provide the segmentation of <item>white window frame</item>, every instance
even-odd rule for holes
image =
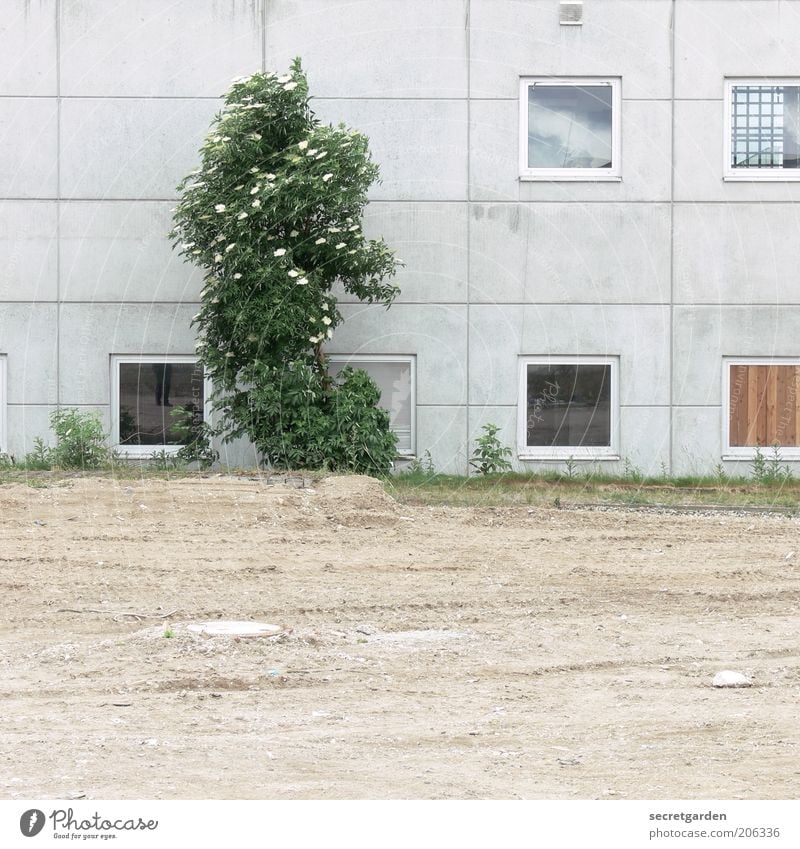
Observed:
[[[722,374],[723,401],[721,406],[722,412],[721,432],[722,431],[723,460],[751,460],[755,456],[756,446],[730,446],[730,374],[732,366],[800,366],[800,357],[788,357],[723,357]],[[800,460],[800,446],[780,446],[781,457],[786,460]],[[767,453],[771,451],[771,445],[760,446],[761,453]]]
[[[551,181],[618,182],[622,180],[621,154],[622,147],[621,130],[622,117],[621,77],[562,77],[558,78],[542,76],[544,77],[520,77],[519,114],[519,169],[521,181]],[[531,168],[528,164],[528,88],[537,84],[556,86],[609,85],[612,90],[612,168]]]
[[[111,356],[110,365],[111,439],[115,450],[123,457],[138,459],[147,459],[155,453],[177,454],[182,445],[121,445],[119,430],[119,366],[123,364],[197,364],[199,358],[195,355],[166,355],[162,354],[140,355],[126,355],[116,354]],[[204,422],[211,423],[211,405],[210,398],[212,384],[208,376],[204,374]]]
[[[412,405],[410,419],[410,449],[397,449],[397,456],[405,458],[412,458],[416,456],[416,415],[417,411],[416,388],[416,355],[393,355],[352,353],[350,354],[335,354],[329,355],[329,360],[333,363],[341,363],[348,364],[353,361],[363,361],[381,363],[387,362],[392,363],[403,363],[410,366],[410,393]]]
[[[619,374],[620,368],[618,356],[520,356],[519,361],[518,416],[517,429],[517,455],[520,460],[564,460],[570,458],[588,460],[619,460],[619,416],[620,412],[619,397]],[[611,381],[610,392],[610,446],[527,446],[527,367],[530,365],[609,365]]]
[[[795,85],[800,87],[800,77],[758,77],[736,78],[725,78],[724,105],[723,180],[731,182],[800,182],[800,169],[732,168],[732,93],[734,86],[770,86]]]
[[[7,453],[8,449],[7,435],[7,416],[8,398],[7,389],[8,385],[7,380],[7,355],[0,353],[0,453]]]

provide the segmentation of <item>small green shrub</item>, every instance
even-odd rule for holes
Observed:
[[[436,473],[430,450],[426,449],[421,457],[417,456],[411,461],[403,472],[403,474],[424,475],[432,476]]]
[[[34,471],[41,470],[50,470],[53,464],[52,453],[52,449],[46,445],[41,437],[35,437],[33,444],[33,449],[26,454],[23,465],[25,469]]]
[[[110,460],[111,453],[107,443],[108,435],[104,432],[99,415],[93,412],[83,413],[74,408],[54,411],[49,418],[57,440],[56,448],[50,449],[51,464],[62,469],[99,469]]]
[[[483,435],[477,438],[475,450],[469,464],[481,475],[510,471],[512,467],[510,462],[506,458],[510,456],[512,452],[510,448],[503,445],[496,436],[500,428],[492,423],[488,423],[483,426]]]
[[[762,452],[761,447],[757,446],[750,464],[752,477],[756,482],[764,484],[789,483],[793,478],[792,472],[788,465],[784,466],[779,443],[773,443],[771,453],[768,457]]]
[[[74,408],[53,411],[50,416],[50,425],[56,437],[56,447],[49,447],[40,436],[35,439],[33,450],[26,455],[23,465],[26,470],[49,470],[53,468],[91,470],[99,469],[113,460],[115,456],[107,444],[108,436],[103,429],[99,415],[93,412],[83,413]]]
[[[183,468],[185,464],[176,454],[162,449],[163,450],[153,452],[149,458],[148,466],[157,471],[176,471]]]
[[[572,479],[577,476],[578,469],[578,465],[573,456],[569,456],[565,461],[565,469],[564,474],[567,478]]]
[[[754,480],[758,482],[763,482],[766,475],[766,458],[761,450],[760,446],[757,446],[750,464],[751,468],[751,473]]]
[[[625,479],[635,482],[641,482],[643,479],[643,475],[640,469],[627,458],[624,458],[623,471],[623,475]]]

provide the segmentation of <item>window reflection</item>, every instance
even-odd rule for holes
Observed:
[[[560,85],[536,84],[528,88],[528,168],[612,168],[612,87],[608,85]]]
[[[611,420],[610,365],[528,364],[527,369],[527,445],[538,447],[565,446],[611,446]]]
[[[182,445],[180,426],[190,421],[197,422],[202,421],[204,408],[204,375],[201,367],[193,363],[159,362],[119,363],[119,432],[121,445]]]

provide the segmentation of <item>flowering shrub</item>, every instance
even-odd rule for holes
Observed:
[[[323,126],[308,106],[308,85],[298,59],[285,76],[259,72],[234,82],[202,148],[201,167],[182,181],[172,237],[186,259],[206,270],[200,310],[194,321],[200,335],[196,351],[215,385],[214,406],[224,414],[222,429],[227,439],[246,434],[272,465],[312,468],[329,467],[384,473],[392,466],[395,445],[386,416],[373,409],[356,412],[358,404],[374,408],[380,393],[368,377],[331,379],[322,347],[342,321],[332,290],[335,282],[360,301],[390,305],[398,291],[390,281],[398,262],[384,241],[364,237],[360,224],[370,185],[378,179],[378,167],[370,158],[366,136],[344,127]],[[341,440],[353,440],[346,452]]]

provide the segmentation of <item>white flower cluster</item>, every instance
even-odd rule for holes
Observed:
[[[309,341],[313,344],[317,344],[322,341],[326,338],[330,339],[333,335],[333,330],[329,327],[326,333],[312,336],[309,337]]]

